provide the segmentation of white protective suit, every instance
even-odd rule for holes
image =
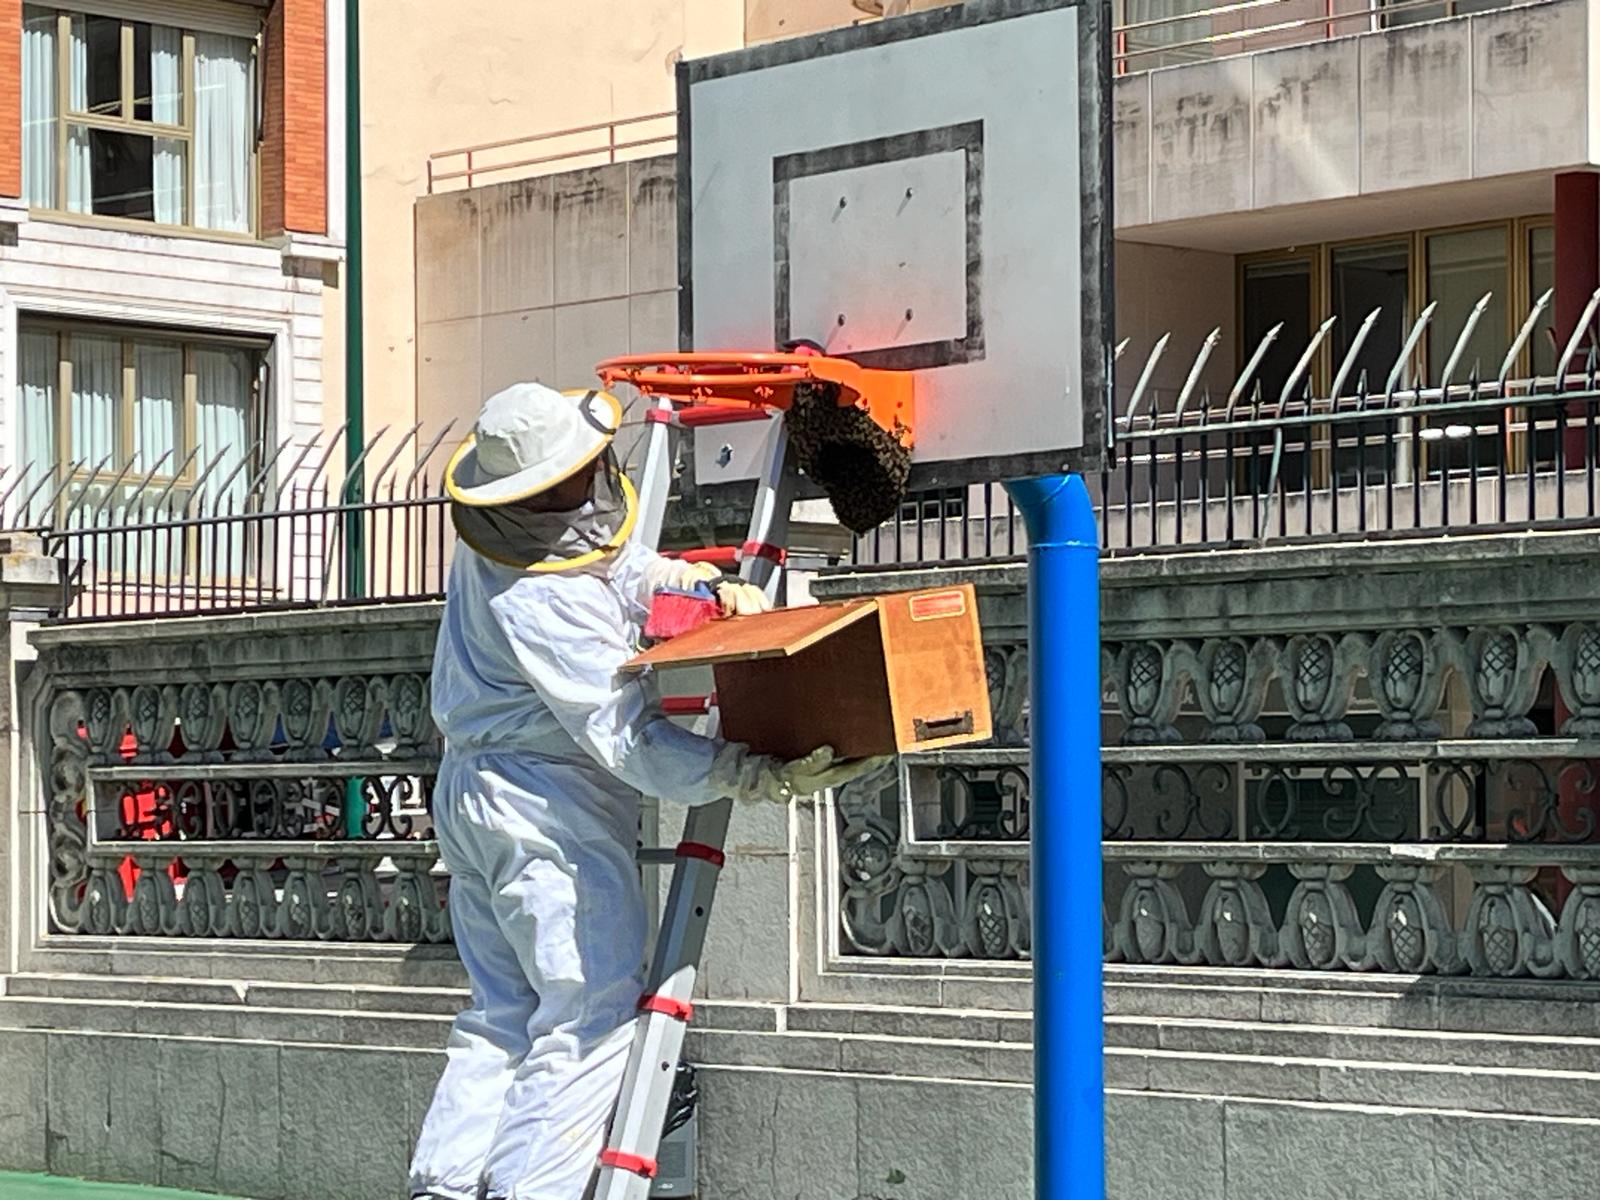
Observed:
[[[660,715],[649,679],[620,677],[656,589],[686,583],[690,569],[633,543],[591,566],[552,573],[526,572],[495,564],[458,542],[434,664],[432,708],[446,746],[435,791],[434,820],[442,858],[451,873],[450,909],[458,946],[472,985],[471,1007],[458,1018],[448,1045],[448,1062],[417,1146],[411,1173],[412,1194],[475,1200],[482,1179],[487,1197],[515,1200],[580,1200],[593,1173],[619,1092],[643,983],[645,909],[636,863],[640,791],[692,804],[730,796],[774,798],[839,782],[685,731]]]

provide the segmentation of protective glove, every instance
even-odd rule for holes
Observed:
[[[711,777],[722,793],[742,802],[786,803],[794,799],[807,799],[825,790],[837,788],[880,769],[892,760],[888,756],[842,762],[838,761],[832,748],[824,746],[799,759],[787,761],[764,755],[753,754],[743,744],[729,743],[719,751],[713,763]]]
[[[681,582],[673,585],[688,589],[701,582],[712,586],[724,616],[743,616],[769,611],[772,606],[765,593],[753,584],[724,576],[718,568],[708,563],[686,563],[680,575]]]
[[[714,590],[724,616],[744,616],[769,611],[772,606],[765,592],[754,585],[738,580],[724,580],[714,585]]]

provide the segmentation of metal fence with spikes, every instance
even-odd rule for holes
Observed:
[[[1271,390],[1262,385],[1263,366],[1282,336],[1282,323],[1263,334],[1220,401],[1207,394],[1203,382],[1222,333],[1215,329],[1202,341],[1169,401],[1152,384],[1174,341],[1168,334],[1154,342],[1112,418],[1108,465],[1092,483],[1097,492],[1103,548],[1113,554],[1245,547],[1279,542],[1525,530],[1600,525],[1600,443],[1595,326],[1600,297],[1597,291],[1558,351],[1554,371],[1540,377],[1524,369],[1533,339],[1545,323],[1552,295],[1539,297],[1489,374],[1466,356],[1492,298],[1486,294],[1466,316],[1433,383],[1422,383],[1417,363],[1438,309],[1431,303],[1409,324],[1394,360],[1374,364],[1365,350],[1383,313],[1375,309],[1360,322],[1337,360],[1330,350],[1335,318],[1324,321]],[[1026,550],[1022,525],[998,485],[912,496],[898,520],[855,541],[856,562],[884,566],[1007,558]],[[1320,365],[1329,370],[1329,387],[1312,386]],[[1116,346],[1117,362],[1126,363],[1130,342]]]
[[[1571,332],[1553,347],[1554,370],[1542,376],[1526,370],[1532,340],[1546,327],[1551,295],[1539,297],[1490,373],[1467,357],[1492,298],[1485,296],[1467,315],[1431,383],[1417,368],[1438,308],[1429,304],[1406,329],[1392,362],[1366,352],[1383,313],[1368,313],[1336,356],[1331,318],[1293,356],[1283,352],[1281,323],[1254,344],[1220,401],[1205,386],[1222,334],[1214,329],[1176,371],[1174,338],[1162,335],[1145,355],[1111,418],[1108,464],[1095,480],[1103,546],[1111,555],[1237,548],[1285,542],[1600,526],[1600,391],[1594,333],[1600,297],[1597,290]],[[95,620],[441,596],[454,537],[439,483],[452,426],[427,435],[415,427],[381,431],[359,450],[355,468],[336,476],[347,429],[199,461],[194,451],[173,470],[168,455],[140,473],[103,462],[0,477],[0,516],[8,528],[36,531],[68,565],[67,620]],[[1005,559],[1025,553],[1023,526],[998,483],[912,495],[897,519],[853,542],[854,566],[890,567]],[[1115,349],[1119,366],[1133,363],[1126,340]],[[1289,366],[1265,386],[1272,357]],[[346,552],[351,530],[359,530],[360,557]],[[1183,381],[1173,392],[1156,387],[1158,377]]]
[[[7,528],[39,533],[48,552],[66,561],[64,612],[68,619],[94,620],[310,606],[370,599],[404,599],[442,596],[451,535],[439,480],[452,423],[425,438],[420,424],[398,433],[387,426],[366,442],[339,475],[348,426],[254,448],[242,456],[232,447],[199,464],[194,451],[166,477],[170,451],[136,479],[128,466],[110,474],[106,464],[70,463],[44,472],[25,471],[0,494],[0,515]],[[360,530],[361,557],[352,559],[345,546],[353,530]]]

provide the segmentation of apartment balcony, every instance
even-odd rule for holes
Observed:
[[[1437,225],[1549,210],[1551,176],[1594,162],[1590,125],[1594,91],[1588,41],[1592,15],[1584,0],[1511,6],[1417,3],[1355,9],[1345,0],[1269,0],[1138,19],[1130,1],[1117,31],[1114,122],[1117,226],[1122,239],[1235,253],[1328,238],[1331,222],[1342,237],[1417,226],[1420,213],[1433,213]]]

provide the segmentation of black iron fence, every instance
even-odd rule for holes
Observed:
[[[1176,414],[1120,417],[1108,467],[1089,480],[1099,515],[1102,549],[1111,554],[1235,548],[1290,542],[1583,527],[1600,518],[1600,394],[1589,376],[1560,389],[1535,382],[1416,392],[1403,397],[1353,398],[1335,404],[1249,405]],[[1026,538],[1019,514],[998,484],[912,496],[895,520],[856,540],[854,560],[863,565],[914,567],[936,563],[1006,559],[1026,552]]]
[[[1295,360],[1273,346],[1280,329],[1269,330],[1218,402],[1205,393],[1208,363],[1219,334],[1209,336],[1172,391],[1155,385],[1170,338],[1158,340],[1112,417],[1107,466],[1092,479],[1104,552],[1114,555],[1242,548],[1276,543],[1583,527],[1600,524],[1600,367],[1583,340],[1600,308],[1598,291],[1547,376],[1520,371],[1549,296],[1537,301],[1492,377],[1465,359],[1483,304],[1464,325],[1445,364],[1428,378],[1419,355],[1434,309],[1423,310],[1394,363],[1366,362],[1362,347],[1379,314],[1370,314],[1334,363],[1325,322]],[[77,463],[30,480],[28,471],[0,496],[0,522],[41,533],[49,551],[66,561],[66,618],[88,620],[441,597],[454,539],[438,480],[449,428],[426,441],[415,427],[396,440],[381,432],[364,447],[342,483],[328,479],[327,466],[343,430],[318,448],[319,437],[255,452],[225,480],[162,481],[152,472],[135,483]],[[1002,485],[993,483],[911,495],[895,520],[853,542],[849,565],[874,569],[1003,560],[1026,553],[1025,530]],[[1294,361],[1269,381],[1262,364]],[[1320,362],[1331,384],[1314,388]]]

